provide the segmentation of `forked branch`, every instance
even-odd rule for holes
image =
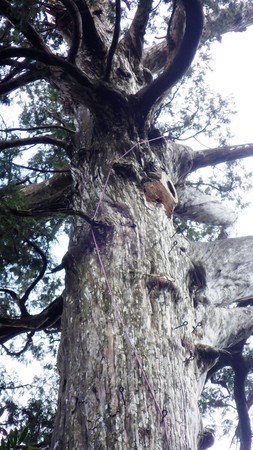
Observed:
[[[35,332],[51,328],[55,328],[59,329],[61,316],[63,309],[63,296],[59,295],[50,305],[44,309],[41,313],[27,317],[21,318],[0,318],[0,343],[1,345],[13,338],[23,333]]]
[[[175,53],[175,57],[161,75],[160,75],[148,86],[139,91],[134,100],[137,102],[137,107],[143,120],[145,120],[150,110],[157,100],[180,80],[190,65],[195,55],[203,29],[203,18],[202,3],[198,0],[181,0],[185,11],[185,30],[181,44]]]

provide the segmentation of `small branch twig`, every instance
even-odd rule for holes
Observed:
[[[37,244],[28,239],[26,239],[26,241],[40,256],[42,260],[42,267],[39,273],[32,283],[31,284],[26,290],[23,296],[21,297],[20,301],[24,306],[28,299],[30,294],[32,291],[43,277],[46,271],[48,262],[45,254]]]
[[[66,131],[66,132],[74,134],[75,132],[75,130],[73,130],[67,127],[58,125],[42,125],[44,126],[26,127],[22,128],[20,127],[10,128],[0,129],[0,133],[1,132],[7,133],[17,131],[25,132],[30,131],[34,131],[46,129],[58,129],[62,131]]]
[[[37,136],[26,138],[22,138],[11,140],[1,141],[0,144],[0,151],[15,147],[31,145],[42,144],[48,144],[55,145],[62,148],[66,149],[66,144],[64,141],[60,140],[48,135],[49,136],[46,135],[42,136]]]

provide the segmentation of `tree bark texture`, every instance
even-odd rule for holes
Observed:
[[[156,183],[161,173],[166,167],[166,176],[175,187],[182,186],[182,177],[189,152],[187,148],[163,142],[138,144],[139,161],[134,157],[136,146],[126,156],[114,158],[115,146],[123,156],[131,148],[128,140],[108,135],[102,139],[104,166],[99,172],[96,165],[91,169],[86,160],[91,151],[83,155],[83,166],[74,168],[73,172],[79,181],[75,199],[77,209],[85,208],[92,218],[93,213],[100,226],[92,227],[79,217],[75,219],[69,248],[70,262],[66,271],[66,286],[64,310],[62,321],[62,338],[58,361],[61,378],[58,410],[52,449],[131,449],[196,449],[201,430],[198,402],[208,370],[215,364],[221,352],[253,332],[251,308],[229,308],[230,303],[236,305],[243,297],[252,295],[252,265],[249,250],[253,243],[251,238],[229,239],[212,243],[191,243],[181,236],[175,234],[172,218],[159,197],[148,202],[145,191],[145,183]],[[174,204],[175,192],[171,199]]]
[[[69,251],[73,258],[71,265],[66,272],[66,288],[64,312],[62,322],[62,340],[59,356],[59,366],[61,377],[58,411],[53,448],[125,449],[136,448],[151,449],[180,448],[183,444],[186,449],[197,448],[197,438],[199,431],[198,392],[198,376],[200,370],[195,354],[195,339],[200,331],[193,331],[200,319],[193,305],[188,285],[188,274],[192,265],[189,244],[181,237],[175,235],[172,218],[168,217],[162,201],[146,201],[140,173],[133,179],[134,173],[128,173],[123,163],[120,171],[119,164],[112,170],[105,191],[106,169],[99,182],[85,166],[81,171],[86,173],[85,184],[79,186],[78,202],[85,198],[88,184],[90,197],[85,208],[95,211],[99,203],[98,219],[102,226],[92,228],[80,219],[75,220]],[[144,160],[153,160],[156,154],[148,144],[143,144]],[[118,138],[117,145],[123,153],[129,149]],[[104,147],[110,149],[112,139],[109,135]],[[93,195],[90,190],[94,182]],[[170,178],[176,178],[171,171]],[[161,153],[162,147],[156,148]]]
[[[58,360],[60,383],[58,406],[51,448],[55,450],[191,450],[200,449],[202,431],[198,402],[208,371],[217,361],[221,353],[250,335],[253,330],[252,309],[241,305],[253,295],[252,263],[251,258],[252,238],[232,239],[208,243],[192,243],[176,233],[173,224],[173,210],[185,217],[226,227],[234,221],[234,215],[211,199],[189,188],[185,182],[188,174],[206,163],[222,161],[218,150],[194,153],[187,147],[166,141],[152,123],[152,110],[162,97],[182,76],[191,64],[200,39],[203,25],[202,4],[199,0],[182,0],[176,3],[168,28],[165,53],[163,44],[144,51],[144,38],[147,24],[152,12],[152,1],[138,0],[132,23],[125,34],[119,35],[120,2],[116,1],[114,28],[109,18],[111,1],[64,0],[47,2],[45,14],[53,18],[53,25],[64,38],[67,49],[62,53],[53,51],[26,17],[22,17],[8,0],[1,0],[0,12],[23,37],[22,46],[3,45],[0,50],[0,60],[5,65],[14,64],[15,71],[3,76],[0,85],[0,94],[5,95],[20,86],[42,78],[60,92],[63,103],[69,105],[76,129],[63,141],[40,135],[36,142],[52,143],[65,151],[69,162],[67,171],[39,184],[20,188],[24,201],[15,208],[8,207],[8,194],[4,198],[4,211],[35,217],[63,213],[73,215],[73,220],[69,248],[63,262],[66,273],[66,287],[58,305],[61,311],[63,296],[62,334]],[[44,315],[47,324],[51,325],[46,312],[36,320],[22,321],[18,333],[28,326],[42,329]],[[27,72],[16,69],[15,62],[27,61]],[[1,142],[1,150],[14,147],[13,140]],[[24,138],[17,145],[28,145],[30,139]],[[233,152],[253,151],[245,146]],[[221,158],[228,158],[229,149],[225,149]],[[55,320],[60,319],[56,310]]]

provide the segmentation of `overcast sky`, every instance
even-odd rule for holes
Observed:
[[[246,32],[236,33],[230,33],[223,36],[221,44],[217,43],[213,44],[213,53],[215,60],[213,67],[213,71],[208,76],[209,83],[219,92],[224,94],[233,95],[235,100],[236,114],[232,117],[231,132],[234,137],[230,140],[230,144],[238,144],[253,143],[253,119],[252,115],[253,97],[253,55],[252,51],[253,37],[253,25]],[[237,231],[238,235],[253,235],[253,188],[248,194],[248,200],[252,201],[252,205],[239,216],[237,227]],[[253,171],[253,157],[242,160],[248,169]],[[201,142],[206,143],[202,137]]]

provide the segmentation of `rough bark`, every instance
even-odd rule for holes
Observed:
[[[194,310],[187,285],[183,285],[181,279],[186,280],[191,264],[188,252],[189,245],[180,237],[175,238],[173,224],[161,203],[147,202],[141,185],[124,170],[112,173],[104,196],[101,201],[98,219],[105,224],[93,232],[78,219],[74,226],[70,248],[75,254],[73,265],[66,273],[66,293],[62,327],[62,342],[59,354],[59,368],[62,376],[59,399],[59,406],[52,448],[112,448],[116,449],[139,448],[159,449],[166,448],[179,448],[183,445],[185,449],[197,448],[197,438],[199,431],[199,417],[197,402],[199,387],[195,373],[201,372],[194,357],[195,349],[192,330],[199,320]],[[145,160],[155,156],[149,146],[145,144]],[[98,198],[94,198],[92,209],[96,210]],[[175,329],[187,320],[189,326]],[[70,347],[65,343],[74,341],[78,344]],[[187,409],[182,420],[182,413],[187,403]],[[71,367],[75,367],[75,375],[71,375]],[[108,138],[107,149],[112,140]],[[195,394],[191,395],[193,385]],[[119,139],[119,147],[123,150]],[[106,172],[102,178],[106,180]]]
[[[67,56],[53,53],[39,37],[32,25],[18,16],[8,0],[4,0],[0,9],[25,38],[28,45],[19,47],[4,46],[0,51],[0,59],[5,66],[10,59],[23,58],[42,66],[44,78],[60,91],[63,98],[68,100],[75,116],[76,132],[71,135],[66,149],[70,162],[70,172],[55,176],[40,184],[23,187],[24,207],[9,209],[11,213],[36,216],[63,212],[74,216],[69,247],[64,264],[66,279],[61,326],[62,335],[58,361],[60,380],[58,407],[51,448],[55,450],[106,449],[124,450],[137,449],[162,450],[197,449],[202,433],[198,402],[208,370],[215,364],[222,351],[248,337],[253,331],[252,308],[227,308],[252,297],[253,286],[251,254],[252,238],[194,244],[176,234],[173,224],[173,211],[178,201],[178,213],[191,209],[199,220],[211,220],[222,225],[230,223],[232,213],[216,209],[210,210],[210,198],[201,197],[184,187],[185,178],[196,166],[193,152],[189,148],[168,142],[160,135],[155,135],[148,117],[154,103],[179,79],[190,64],[199,41],[202,25],[201,1],[195,0],[182,0],[185,16],[185,30],[181,40],[176,38],[176,49],[165,71],[154,80],[148,80],[142,65],[143,39],[152,3],[140,0],[133,24],[125,38],[115,46],[107,15],[109,6],[107,1],[64,0],[60,3],[61,17],[57,12],[58,2],[49,2],[49,11],[68,46]],[[21,333],[28,326],[39,330],[43,325],[41,317],[11,324]],[[2,78],[0,93],[9,92],[16,86],[12,75]],[[141,8],[145,6],[145,15],[141,16]],[[66,15],[62,17],[62,4]]]

